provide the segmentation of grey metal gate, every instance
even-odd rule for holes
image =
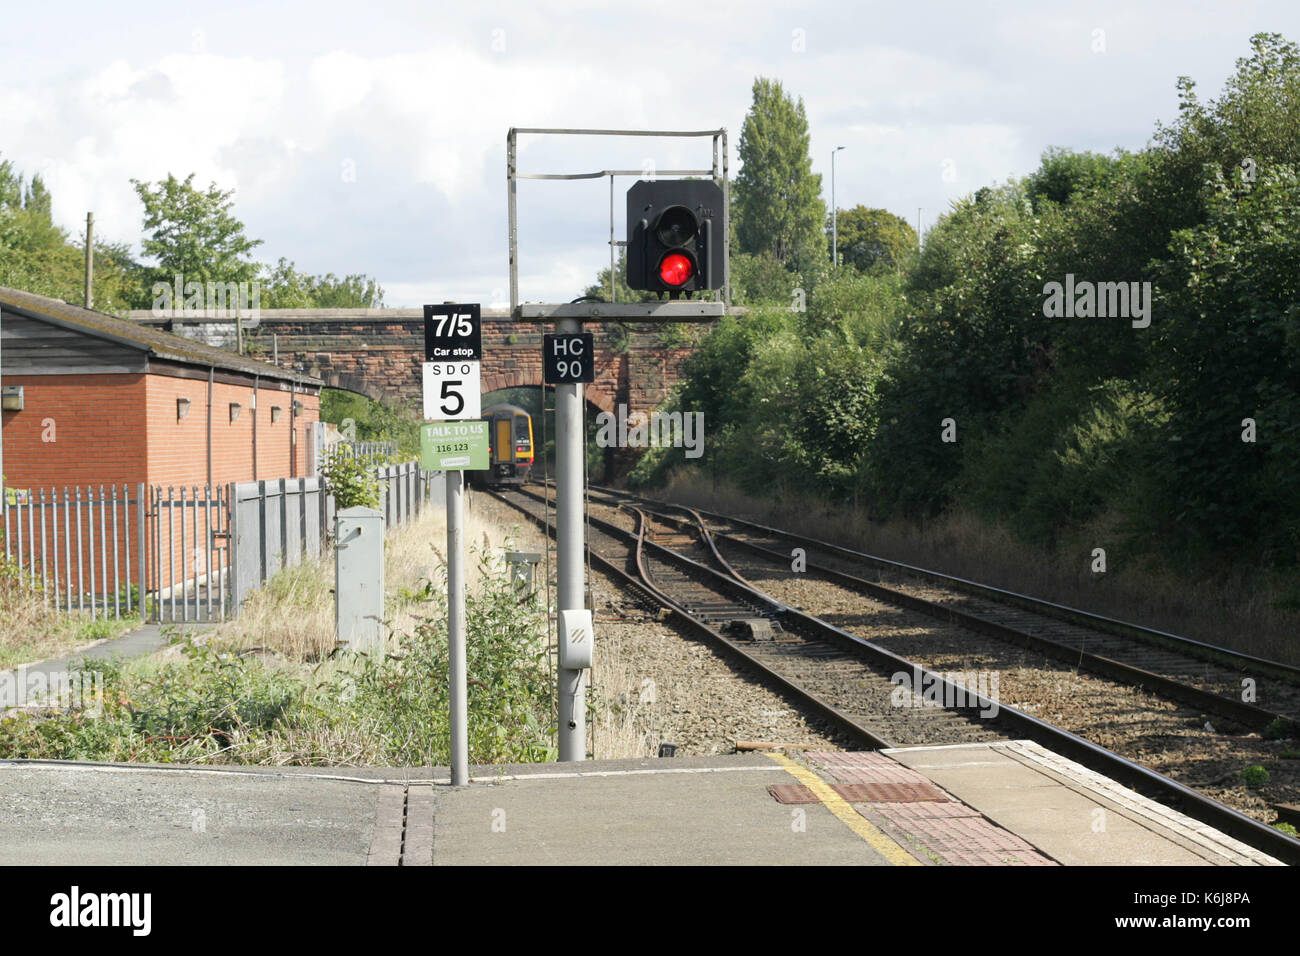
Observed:
[[[156,487],[150,490],[149,512],[150,582],[150,599],[147,603],[151,620],[161,623],[213,622],[225,620],[231,613],[230,584],[230,508],[228,487]]]
[[[314,477],[238,483],[229,486],[232,573],[231,578],[231,608],[238,609],[250,593],[283,568],[296,566],[306,557],[320,556],[322,546],[322,488],[320,479]]]

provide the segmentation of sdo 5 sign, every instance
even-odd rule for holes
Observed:
[[[423,418],[427,420],[444,421],[481,418],[480,362],[463,362],[425,362],[422,367],[423,381]]]

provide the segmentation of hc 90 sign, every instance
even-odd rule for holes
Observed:
[[[590,383],[594,381],[594,337],[592,333],[547,333],[543,335],[544,383],[552,384]]]

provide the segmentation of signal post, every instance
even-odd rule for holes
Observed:
[[[727,138],[725,129],[698,132],[555,129],[510,129],[507,139],[507,166],[511,315],[518,321],[554,322],[555,331],[543,336],[544,382],[556,386],[556,487],[558,748],[560,761],[581,761],[586,757],[585,672],[592,664],[594,636],[591,611],[586,605],[584,510],[585,439],[582,386],[594,380],[594,335],[582,331],[584,323],[613,321],[623,323],[708,322],[746,311],[729,308]],[[519,304],[516,187],[519,179],[570,180],[610,177],[611,246],[626,246],[629,288],[657,292],[661,301],[629,303],[584,301],[565,304]],[[709,176],[702,180],[656,179],[638,181],[627,193],[627,241],[613,241],[613,181],[616,176],[643,177],[648,170],[609,170],[576,174],[523,174],[516,169],[517,137],[520,133],[589,136],[710,137],[714,140],[712,169],[661,170],[658,177]]]
[[[555,385],[557,478],[556,483],[558,687],[558,748],[560,761],[582,761],[585,757],[585,669],[590,667],[593,638],[592,614],[586,607],[584,562],[583,499],[585,439],[583,423],[583,385],[594,380],[594,335],[581,332],[581,322],[575,319],[558,319],[555,333],[543,337],[544,382]]]

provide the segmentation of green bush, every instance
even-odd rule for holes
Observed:
[[[12,758],[29,758],[166,762],[187,762],[210,759],[239,739],[269,730],[298,700],[304,685],[277,670],[186,641],[180,645],[184,659],[165,662],[151,668],[131,669],[115,661],[86,661],[82,673],[103,683],[102,716],[76,711],[52,714],[22,714],[0,720],[0,754]]]
[[[468,735],[472,763],[544,761],[556,757],[549,738],[553,724],[553,693],[547,665],[544,613],[533,599],[520,600],[500,568],[486,567],[483,592],[467,599]],[[446,765],[449,761],[449,665],[444,582],[425,587],[427,616],[420,621],[413,636],[403,641],[400,656],[363,660],[351,683],[346,702],[350,719],[368,723],[382,739],[387,759],[396,765]]]
[[[321,474],[325,477],[330,491],[334,496],[337,510],[360,506],[378,509],[381,502],[381,484],[374,471],[382,460],[376,455],[355,455],[345,448],[337,448],[327,459],[321,469]]]
[[[319,681],[274,659],[240,655],[184,640],[180,659],[85,662],[86,676],[96,678],[104,693],[97,716],[88,709],[41,713],[23,712],[0,719],[0,757],[161,762],[276,762],[324,765],[365,761],[394,765],[448,764],[449,760],[449,701],[445,590],[441,581],[407,597],[423,603],[427,615],[393,655],[351,655]],[[467,600],[470,759],[476,763],[553,760],[554,699],[545,638],[546,616],[537,601],[517,597],[500,566],[486,567],[483,590]]]
[[[1025,540],[1052,547],[1059,535],[1081,527],[1112,508],[1127,513],[1142,459],[1143,444],[1150,439],[1149,423],[1159,416],[1157,405],[1150,397],[1138,394],[1124,381],[1110,381],[1094,387],[1058,387],[1039,394],[1021,411],[1006,416],[1003,429],[968,447],[964,461],[960,498],[989,521],[1006,523]]]
[[[1264,767],[1259,765],[1248,767],[1238,772],[1238,778],[1245,787],[1255,788],[1262,786],[1268,782],[1270,775]]]
[[[418,455],[421,419],[415,409],[386,404],[354,393],[337,389],[326,388],[322,390],[320,419],[340,426],[349,421],[351,427],[350,439],[360,441],[391,441],[396,443],[399,458],[405,460]]]

